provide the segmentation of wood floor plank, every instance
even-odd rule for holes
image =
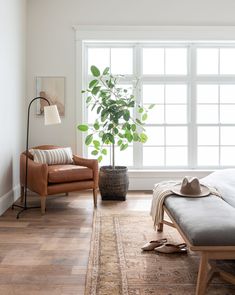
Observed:
[[[94,213],[92,194],[91,192],[70,193],[69,196],[55,196],[48,198],[46,215],[42,216],[39,209],[26,210],[21,216],[19,220],[16,220],[17,209],[13,210],[9,208],[0,218],[0,294],[8,295],[83,295],[84,293],[86,272],[88,261],[90,246],[90,240],[92,232],[93,211]],[[150,206],[151,196],[136,192],[129,195],[131,197],[125,202],[104,202],[98,201],[98,210],[106,211],[141,210],[149,210]],[[35,196],[30,196],[29,201],[30,205],[39,205],[40,199]]]

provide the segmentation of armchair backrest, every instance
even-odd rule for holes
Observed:
[[[42,145],[40,146],[32,147],[32,149],[36,149],[47,150],[61,148],[60,146],[50,145]]]

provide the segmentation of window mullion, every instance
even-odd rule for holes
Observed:
[[[134,77],[136,77],[139,79],[137,87],[134,94],[136,98],[137,105],[140,104],[142,105],[142,79],[141,75],[142,71],[142,50],[140,45],[136,44],[134,47],[134,55],[133,53],[134,65],[133,69],[134,71]],[[137,142],[133,142],[133,164],[135,168],[139,169],[143,167],[143,146],[141,143]],[[134,116],[136,117],[138,116],[137,109],[136,107],[134,111]]]
[[[189,120],[188,135],[189,141],[188,139],[189,147],[188,146],[189,153],[189,167],[193,169],[197,166],[197,132],[196,117],[197,111],[196,84],[196,49],[194,45],[189,46],[189,73],[191,76],[191,83],[189,84],[189,88],[188,95],[189,93],[188,102]]]

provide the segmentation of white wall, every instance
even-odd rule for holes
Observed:
[[[0,0],[0,60],[0,88],[1,94],[0,99],[1,103],[0,114],[0,171],[0,215],[12,203],[14,196],[19,197],[17,189],[19,182],[19,155],[23,148],[23,142],[24,136],[23,131],[25,100],[25,43],[26,7],[26,1],[22,0]]]
[[[235,7],[235,0],[196,0],[118,0],[39,0],[28,0],[28,30],[27,79],[28,83],[27,92],[30,99],[35,96],[35,77],[43,75],[48,76],[66,76],[66,113],[61,125],[48,127],[43,126],[42,118],[38,118],[34,115],[32,123],[32,128],[31,145],[46,144],[54,144],[70,146],[75,150],[76,145],[75,93],[75,38],[72,25],[136,25],[140,26],[147,25],[152,26],[163,25],[167,26],[182,25],[214,26],[235,25],[235,19],[234,15]],[[150,174],[145,177],[143,188],[151,188],[151,183],[155,181],[155,175]],[[132,184],[140,180],[132,181],[135,177],[134,173],[131,177],[131,188],[141,188]]]
[[[66,76],[66,113],[61,125],[48,127],[43,126],[42,118],[38,118],[34,115],[32,122],[32,126],[31,145],[45,144],[49,143],[72,146],[75,150],[75,136],[76,132],[75,127],[76,123],[75,116],[75,47],[73,25],[235,25],[235,19],[234,15],[235,7],[235,1],[231,0],[226,0],[222,1],[218,0],[174,0],[118,0],[49,0],[28,0],[28,33],[27,76],[28,86],[27,91],[29,100],[35,96],[35,76],[43,75],[48,76]]]

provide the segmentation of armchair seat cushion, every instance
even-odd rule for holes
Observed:
[[[51,183],[65,183],[79,181],[85,180],[89,180],[93,179],[93,173],[92,169],[85,167],[76,165],[72,165],[68,164],[70,165],[49,165],[48,168],[48,182]]]

